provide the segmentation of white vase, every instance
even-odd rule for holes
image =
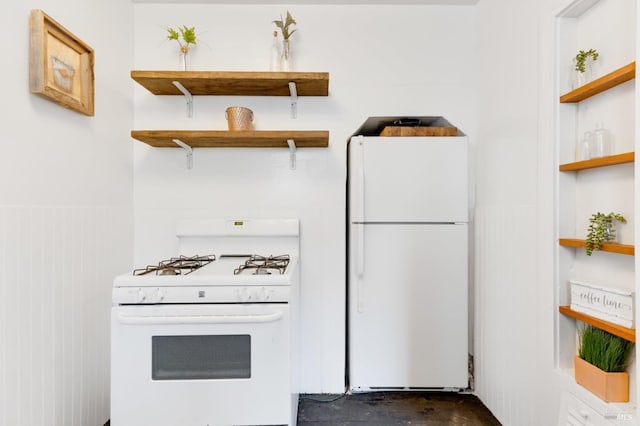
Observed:
[[[574,60],[572,85],[572,89],[576,89],[588,83],[592,80],[592,64],[593,62],[591,58],[587,58],[585,62],[585,72],[578,71],[580,70],[575,69],[575,58]]]

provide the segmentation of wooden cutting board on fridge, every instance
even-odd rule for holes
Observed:
[[[458,132],[457,127],[421,127],[393,126],[386,126],[380,134],[380,136],[457,136]]]

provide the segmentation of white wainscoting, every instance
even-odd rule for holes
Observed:
[[[536,398],[538,363],[537,342],[540,331],[536,323],[539,292],[537,285],[536,207],[532,205],[511,206],[510,205],[477,206],[475,218],[475,245],[474,336],[475,392],[503,425],[539,426],[540,417],[536,410]]]
[[[112,282],[114,276],[130,266],[132,255],[132,213],[130,207],[0,207],[0,426],[101,426],[108,420],[110,397],[110,324],[109,320]]]

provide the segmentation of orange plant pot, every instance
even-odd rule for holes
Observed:
[[[575,378],[576,382],[606,402],[629,402],[629,376],[627,372],[615,372],[611,373],[601,370],[597,367],[587,362],[576,355],[574,358]]]

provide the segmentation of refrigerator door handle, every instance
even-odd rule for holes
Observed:
[[[356,293],[357,310],[359,313],[363,313],[364,295],[363,277],[364,273],[364,252],[365,248],[364,241],[364,224],[358,224],[354,226],[357,231],[356,254]]]
[[[357,184],[356,191],[357,197],[356,219],[361,222],[354,227],[357,229],[356,242],[356,271],[357,287],[356,291],[357,305],[357,309],[359,313],[363,313],[364,295],[364,290],[363,285],[365,245],[364,241],[365,203],[365,183],[364,160],[364,147],[362,138],[359,138],[357,146],[359,150],[358,154],[360,158],[356,163],[357,170],[354,175],[357,176]]]
[[[362,277],[358,277],[357,280],[357,309],[358,313],[363,313],[364,309],[364,290],[363,281]]]
[[[365,198],[364,193],[365,189],[364,156],[364,148],[362,139],[358,140],[359,154],[360,157],[357,163],[358,169],[357,174],[358,178],[357,189],[356,193],[358,194],[357,209],[357,219],[363,224],[365,223],[365,210],[364,206]],[[358,227],[357,246],[357,273],[358,277],[362,277],[364,270],[364,230],[363,225],[359,225]]]
[[[357,169],[354,175],[357,176],[356,192],[357,196],[356,209],[356,220],[362,223],[366,222],[365,221],[365,183],[364,160],[364,148],[362,139],[361,137],[357,144],[359,151],[359,158],[355,165]]]
[[[365,248],[364,239],[364,224],[359,224],[355,226],[358,231],[357,234],[357,241],[356,270],[357,276],[360,278],[364,275],[364,252]]]

